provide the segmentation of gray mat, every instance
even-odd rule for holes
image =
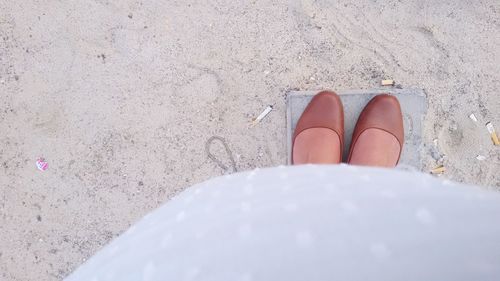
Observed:
[[[400,165],[407,165],[422,170],[423,166],[421,154],[423,150],[422,137],[422,125],[427,107],[425,94],[422,89],[399,89],[391,87],[377,89],[337,91],[344,105],[345,123],[345,137],[344,158],[346,157],[351,140],[351,136],[358,117],[360,113],[369,100],[377,94],[388,93],[396,96],[399,100],[403,111],[405,135],[405,141],[400,161]],[[291,91],[287,93],[287,137],[288,161],[289,165],[291,161],[291,151],[293,131],[300,116],[311,99],[318,91]]]

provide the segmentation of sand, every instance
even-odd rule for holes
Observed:
[[[500,76],[500,2],[492,0],[475,2],[459,1],[359,1],[189,1],[26,1],[0,0],[0,280],[60,280],[140,217],[191,185],[232,170],[228,156],[220,143],[213,143],[212,151],[228,168],[224,170],[207,156],[205,142],[214,135],[224,138],[239,171],[286,164],[285,93],[291,89],[366,89],[378,86],[382,79],[394,79],[404,87],[423,88],[427,96],[429,109],[424,124],[426,170],[443,163],[447,169],[444,178],[500,190],[500,149],[493,146],[484,126],[490,120],[500,131]],[[250,128],[248,122],[270,104],[276,109],[257,126]],[[45,157],[50,167],[45,171],[36,170],[37,157]],[[474,123],[467,117],[473,112],[480,122]],[[484,155],[486,159],[479,162],[476,155]]]

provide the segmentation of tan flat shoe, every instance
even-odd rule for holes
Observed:
[[[387,167],[395,167],[399,161],[404,141],[404,136],[403,119],[400,104],[396,97],[386,94],[382,94],[374,97],[365,107],[359,117],[353,133],[351,145],[348,160],[348,164]]]
[[[342,150],[344,138],[344,122],[343,105],[338,95],[330,91],[322,91],[313,97],[301,116],[296,126],[293,138],[292,155],[292,164],[304,164],[308,163],[319,164],[329,164],[340,163],[342,159]]]

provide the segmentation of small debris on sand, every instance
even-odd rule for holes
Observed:
[[[486,159],[486,156],[482,155],[477,155],[476,158],[477,160],[482,161]]]
[[[260,122],[263,119],[273,110],[273,106],[271,105],[269,105],[261,114],[252,121],[252,126],[254,126]]]
[[[45,159],[41,157],[36,160],[36,164],[37,168],[41,171],[44,171],[48,169],[48,164],[45,160]]]
[[[492,123],[491,122],[487,122],[486,125],[486,127],[488,131],[490,134],[492,140],[494,144],[494,145],[499,146],[500,144],[500,142],[497,135],[494,127]]]
[[[470,119],[475,122],[478,122],[478,120],[475,115],[474,113],[471,113],[469,116]]]
[[[433,174],[443,174],[446,170],[446,168],[442,165],[436,167],[430,171],[432,175]]]
[[[395,82],[394,80],[389,80],[390,79],[386,80],[382,80],[381,83],[382,86],[394,86]]]

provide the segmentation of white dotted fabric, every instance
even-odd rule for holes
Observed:
[[[257,170],[220,177],[195,185],[144,218],[94,256],[67,279],[72,281],[143,280],[215,280],[219,281],[252,280],[461,280],[500,280],[500,194],[439,180],[425,174],[395,170],[357,167],[344,165],[328,166],[304,165]]]

